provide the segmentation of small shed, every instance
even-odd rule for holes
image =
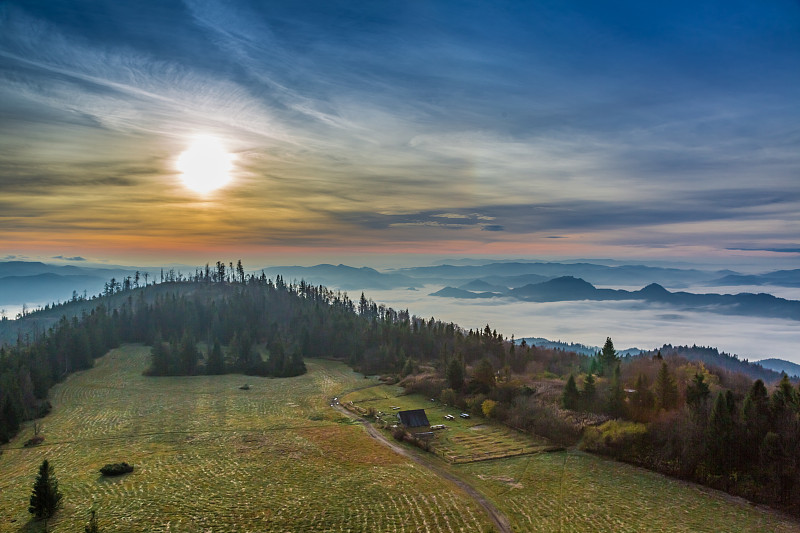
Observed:
[[[430,424],[424,409],[418,409],[414,410],[399,411],[398,416],[402,425],[408,428],[425,427],[429,427]]]

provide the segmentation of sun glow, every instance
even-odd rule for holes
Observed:
[[[233,154],[228,153],[217,139],[210,137],[198,137],[192,143],[187,150],[180,155],[177,161],[177,169],[183,173],[183,182],[186,187],[198,193],[204,194],[220,188],[228,184],[231,180],[230,172],[234,158]]]

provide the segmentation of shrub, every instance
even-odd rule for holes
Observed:
[[[31,447],[40,444],[44,441],[44,437],[40,435],[27,440],[23,445],[25,447]]]
[[[397,426],[393,428],[392,429],[392,437],[396,440],[401,442],[403,441],[406,434],[405,430],[401,427]]]
[[[485,418],[490,418],[493,416],[495,409],[498,404],[494,401],[490,399],[487,399],[482,402],[481,407],[482,413]]]
[[[440,398],[441,402],[446,405],[455,406],[457,399],[457,394],[452,388],[448,388],[441,391]]]
[[[587,427],[584,431],[584,436],[581,447],[586,450],[618,457],[623,457],[629,460],[635,459],[640,456],[645,445],[647,434],[647,427],[640,423],[617,420],[610,420],[596,427]]]
[[[106,464],[99,471],[105,476],[117,476],[132,472],[134,469],[134,467],[125,462],[120,463]]]

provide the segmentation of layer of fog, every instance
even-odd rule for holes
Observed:
[[[506,337],[538,337],[597,346],[602,344],[609,335],[618,349],[632,348],[649,349],[660,347],[664,344],[712,346],[728,353],[734,353],[743,359],[756,360],[773,357],[800,363],[800,353],[796,350],[800,339],[800,322],[791,320],[724,315],[707,312],[685,311],[638,301],[591,301],[540,303],[521,302],[504,298],[466,300],[428,296],[442,286],[427,286],[416,290],[371,290],[366,293],[369,298],[399,310],[407,308],[413,314],[427,318],[433,317],[448,322],[454,322],[467,329],[483,328],[487,323]]]

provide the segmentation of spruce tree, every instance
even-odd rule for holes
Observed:
[[[184,330],[179,349],[179,358],[182,375],[192,375],[195,373],[199,357],[196,345],[188,330]]]
[[[634,420],[641,422],[649,419],[654,405],[654,398],[649,386],[648,381],[645,375],[640,373],[638,376],[634,386],[635,390],[631,397],[631,409]]]
[[[464,385],[464,369],[462,363],[458,357],[453,357],[448,365],[446,373],[446,377],[449,387],[455,391],[460,391]]]
[[[687,385],[686,392],[686,403],[695,411],[697,411],[705,405],[705,403],[710,396],[710,390],[708,385],[704,380],[704,375],[698,371],[695,375],[691,383]]]
[[[171,354],[169,348],[162,340],[160,335],[156,335],[151,351],[151,365],[147,372],[148,374],[156,376],[164,376],[170,374],[171,364]]]
[[[599,355],[599,360],[601,372],[606,373],[611,370],[618,361],[617,353],[610,337],[607,337],[606,341]]]
[[[575,379],[573,374],[570,374],[564,389],[562,397],[562,403],[565,408],[573,410],[577,408],[580,398]]]
[[[658,404],[658,408],[667,410],[674,409],[678,403],[678,392],[676,380],[670,372],[666,362],[662,362],[661,367],[657,376],[655,384],[655,393]]]
[[[587,410],[591,410],[596,396],[596,385],[594,376],[590,372],[586,377],[584,381],[584,385],[582,393],[582,397],[584,408]]]
[[[206,373],[210,375],[219,375],[225,373],[225,363],[223,354],[220,343],[216,340],[210,353],[206,365]]]
[[[621,371],[620,366],[618,363],[615,367],[609,390],[609,394],[607,402],[607,412],[612,416],[619,417],[624,414],[625,400],[621,377]]]
[[[29,512],[37,518],[49,519],[60,508],[62,496],[58,488],[58,483],[54,475],[53,468],[45,458],[39,469],[38,475],[34,483],[30,501]]]
[[[712,472],[723,475],[729,473],[732,467],[732,450],[734,430],[735,429],[728,402],[724,393],[720,392],[717,396],[712,410],[710,414],[707,430],[707,463]]]

